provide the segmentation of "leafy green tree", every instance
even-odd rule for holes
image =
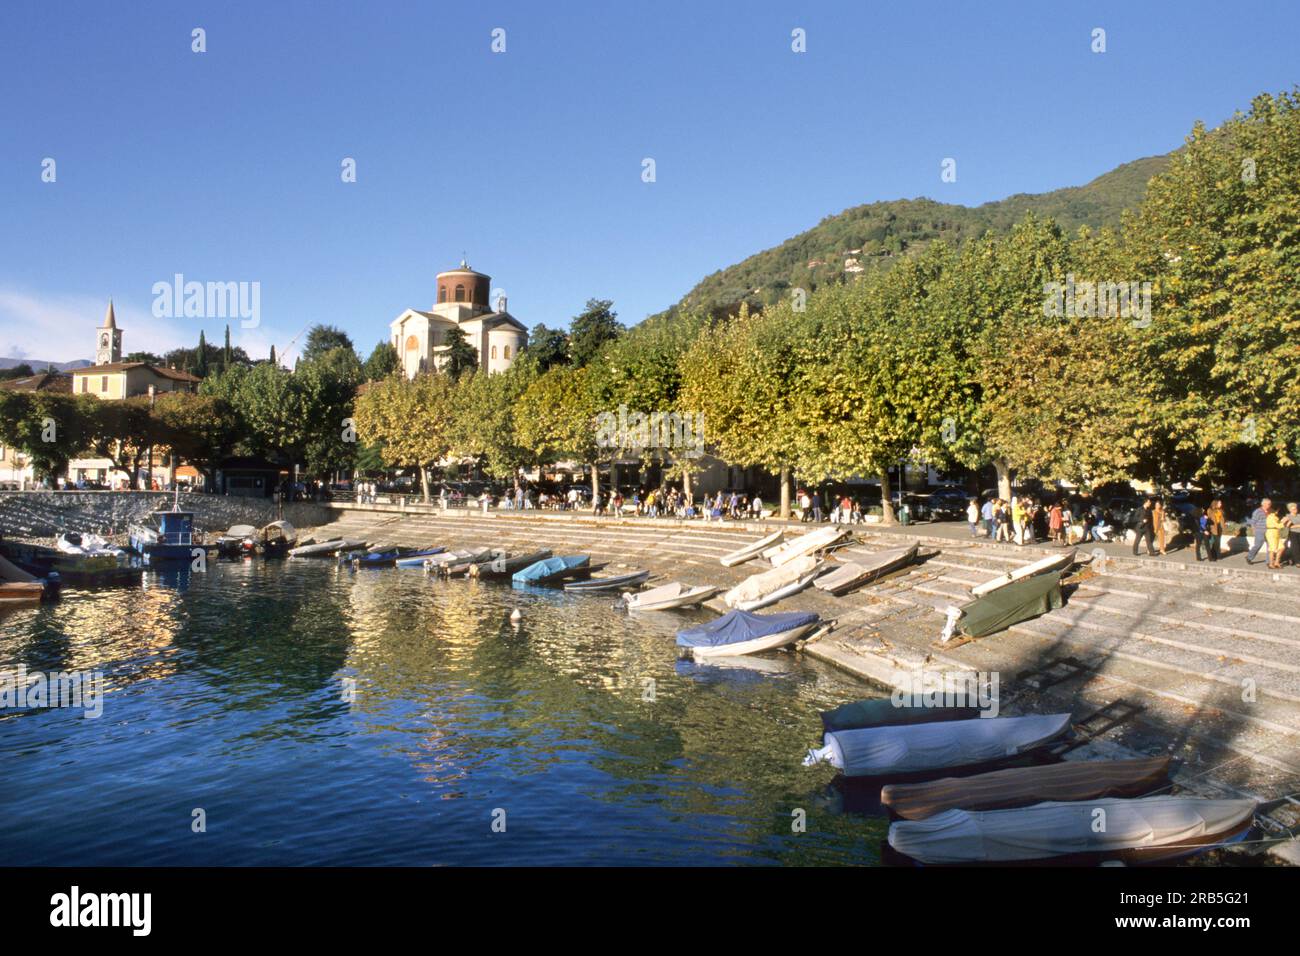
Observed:
[[[536,461],[532,451],[519,442],[516,421],[519,399],[537,377],[537,373],[527,364],[516,363],[504,372],[491,374],[479,372],[464,375],[457,381],[453,398],[454,412],[451,435],[453,454],[460,456],[474,456],[480,459],[486,472],[499,479],[509,479],[517,485],[521,468]]]
[[[310,361],[323,355],[335,349],[344,349],[355,352],[354,347],[349,336],[342,330],[332,325],[318,324],[311,327],[308,332],[305,344],[301,354],[301,361]]]
[[[30,364],[26,363],[22,363],[6,369],[0,369],[0,380],[12,380],[25,378],[33,376],[35,373]]]
[[[217,469],[222,459],[231,455],[243,436],[243,425],[235,410],[226,399],[214,395],[170,392],[158,396],[154,408],[160,439],[179,457],[193,466],[205,476],[209,488],[215,487]]]
[[[381,341],[375,347],[363,366],[362,375],[364,381],[371,382],[385,378],[398,370],[399,366],[399,358],[396,348],[391,342]]]
[[[591,466],[593,497],[599,493],[599,462],[609,451],[600,445],[595,418],[599,410],[590,372],[588,368],[559,365],[532,381],[520,396],[514,414],[516,441],[534,461],[550,462],[575,460]]]
[[[471,373],[479,368],[479,359],[477,351],[468,341],[463,330],[458,327],[452,327],[446,333],[445,342],[448,347],[440,370],[454,379],[459,379],[464,373]]]
[[[404,376],[392,376],[372,384],[356,401],[355,418],[358,437],[366,444],[378,447],[384,463],[390,467],[413,466],[419,469],[424,501],[431,500],[428,467],[448,456],[452,448],[453,402],[454,381],[447,374],[420,374],[409,380]]]
[[[617,315],[612,309],[612,300],[588,299],[584,311],[571,320],[569,339],[569,353],[572,364],[581,368],[593,361],[606,343],[615,339],[623,332],[623,328],[617,321]]]
[[[531,327],[527,346],[518,360],[531,364],[538,374],[544,373],[557,364],[566,364],[569,360],[569,338],[563,330],[551,329],[540,323]]]

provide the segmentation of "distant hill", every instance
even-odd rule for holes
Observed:
[[[759,252],[700,281],[669,313],[690,305],[717,310],[735,308],[743,300],[755,305],[773,302],[793,288],[811,289],[892,265],[898,255],[940,238],[954,244],[989,231],[1006,232],[1029,212],[1055,219],[1068,234],[1085,225],[1095,228],[1118,225],[1123,211],[1136,208],[1144,196],[1148,180],[1169,162],[1169,154],[1128,162],[1082,186],[1065,188],[1041,194],[1019,194],[975,207],[942,203],[926,198],[877,202],[850,208],[775,247]]]
[[[64,371],[92,366],[93,362],[86,360],[77,360],[66,362],[50,362],[43,360],[24,358],[10,358],[0,357],[0,369],[6,369],[25,364],[30,366],[35,372],[42,372],[52,365],[58,371]]]

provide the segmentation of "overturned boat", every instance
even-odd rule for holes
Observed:
[[[1171,758],[1163,756],[1143,759],[1070,761],[1040,766],[1009,768],[966,777],[951,777],[917,783],[884,785],[881,792],[881,804],[899,817],[916,820],[928,818],[951,809],[978,811],[1014,808],[1046,801],[1074,801],[1147,795],[1167,785]]]
[[[971,594],[977,597],[992,593],[1012,583],[1051,572],[1064,572],[1075,564],[1077,549],[1071,549],[1061,555],[1051,555],[998,576],[984,583],[971,588]]]
[[[778,545],[784,538],[784,530],[778,530],[752,543],[721,557],[719,562],[725,567],[731,567],[748,561],[757,557],[764,551]]]
[[[676,642],[681,652],[697,661],[722,656],[742,655],[780,648],[801,639],[820,623],[820,617],[814,612],[790,612],[761,615],[739,610],[734,610],[705,625],[684,629],[678,632]]]
[[[713,586],[691,586],[676,582],[673,582],[635,593],[624,593],[623,598],[629,611],[660,611],[697,605],[717,594],[720,588]]]
[[[959,606],[952,606],[947,609],[948,618],[940,640],[946,642],[958,634],[973,638],[981,637],[1004,630],[1012,625],[1040,616],[1064,605],[1060,586],[1061,572],[1057,570],[1013,582]]]
[[[599,567],[590,565],[590,558],[586,555],[569,555],[549,558],[535,563],[515,573],[511,578],[514,584],[542,585],[558,584],[566,580],[588,576]]]
[[[841,596],[910,564],[915,560],[920,545],[918,541],[907,547],[886,550],[861,559],[844,563],[818,578],[814,583],[815,587],[836,596]]]
[[[919,863],[935,865],[1048,861],[1081,863],[1115,859],[1128,863],[1158,863],[1192,855],[1244,838],[1252,827],[1257,803],[1251,799],[1205,799],[1183,796],[1158,796],[1133,799],[1112,798],[1071,802],[1045,802],[1024,808],[984,811],[948,810],[922,820],[903,820],[891,824],[887,841],[894,850]]]
[[[252,552],[257,529],[247,524],[237,524],[232,526],[216,538],[215,545],[219,556],[229,558],[239,557]]]
[[[948,770],[973,768],[998,763],[1042,747],[1065,735],[1070,729],[1070,713],[1017,717],[1002,717],[869,728],[829,732],[824,735],[822,748],[810,750],[804,760],[805,767],[825,761],[849,777],[898,777]]]
[[[589,578],[587,580],[571,582],[564,585],[564,590],[578,592],[597,592],[637,587],[650,578],[651,572],[647,570],[639,570],[623,574]]]
[[[751,576],[726,593],[722,599],[727,606],[746,611],[756,610],[773,604],[807,587],[824,569],[824,562],[813,555],[808,554],[793,559],[782,565]]]
[[[850,535],[849,528],[833,525],[819,529],[763,551],[762,555],[769,560],[775,568],[799,558],[828,548]]]

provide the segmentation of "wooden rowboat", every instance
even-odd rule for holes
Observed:
[[[764,551],[780,543],[784,535],[784,531],[778,530],[748,545],[721,557],[719,562],[725,567],[734,566],[756,558]]]
[[[1045,801],[1073,801],[1117,797],[1135,797],[1149,794],[1167,784],[1170,757],[1106,761],[1068,761],[1048,765],[1005,769],[961,778],[949,777],[921,783],[884,785],[880,802],[894,814],[905,819],[919,820],[953,809],[976,811],[1007,809]]]
[[[835,596],[841,596],[911,563],[915,558],[920,546],[919,540],[908,547],[886,550],[856,561],[847,562],[816,580],[814,586]]]
[[[1077,549],[1071,549],[1062,555],[1052,555],[1000,575],[984,583],[971,588],[971,594],[977,597],[985,595],[1014,582],[1052,571],[1065,571],[1075,563]]]

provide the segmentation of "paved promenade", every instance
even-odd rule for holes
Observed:
[[[1000,676],[1003,713],[1072,711],[1077,721],[1116,702],[1142,707],[1139,715],[1102,734],[1073,757],[1121,751],[1172,754],[1181,761],[1179,785],[1200,793],[1244,793],[1270,801],[1300,792],[1300,577],[1291,569],[1278,573],[1247,566],[1240,554],[1216,564],[1198,564],[1187,550],[1159,558],[1135,558],[1121,545],[1102,546],[1108,556],[1076,571],[1066,590],[1066,607],[994,635],[955,646],[939,644],[944,608],[967,598],[970,586],[1060,549],[996,544],[972,536],[964,522],[900,527],[856,526],[848,555],[864,555],[919,538],[928,559],[842,599],[808,588],[775,609],[813,609],[838,623],[834,633],[805,647],[804,652],[888,687],[901,669],[996,671]],[[650,584],[672,580],[729,587],[762,568],[759,562],[723,569],[717,558],[783,523],[683,523],[672,519],[607,519],[565,512],[451,512],[413,515],[386,511],[345,508],[327,533],[402,545],[487,545],[519,551],[547,547],[557,552],[587,553],[616,570],[645,567],[656,573]],[[1280,806],[1278,818],[1300,824],[1299,803]],[[1064,677],[1055,683],[1043,673],[1065,659],[1053,672]],[[791,535],[813,527],[790,522]],[[1086,559],[1096,546],[1079,551]]]

